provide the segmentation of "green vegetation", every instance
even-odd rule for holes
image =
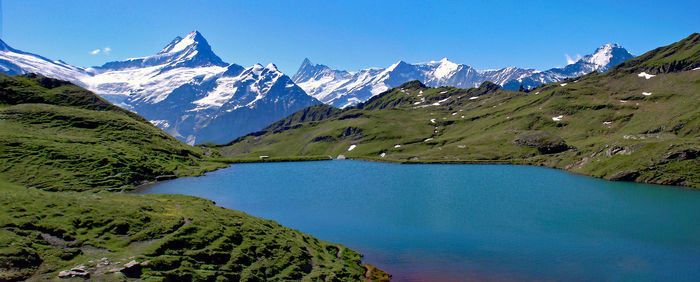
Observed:
[[[319,240],[271,221],[215,206],[213,202],[195,197],[176,195],[143,195],[114,192],[129,190],[142,183],[160,179],[201,174],[206,171],[225,166],[228,161],[207,147],[192,147],[172,138],[137,115],[114,106],[90,92],[66,82],[33,75],[11,77],[0,75],[0,281],[56,279],[61,271],[77,267],[90,273],[90,278],[101,281],[145,280],[160,281],[203,280],[207,281],[238,280],[251,281],[274,280],[362,280],[366,274],[360,254],[344,247]]]
[[[700,141],[700,70],[692,70],[700,66],[700,34],[694,34],[680,42],[654,50],[603,74],[594,73],[578,78],[542,86],[528,92],[500,90],[495,84],[487,82],[477,88],[459,89],[450,87],[428,88],[416,81],[407,83],[377,96],[358,106],[341,110],[333,110],[326,106],[307,108],[262,130],[224,145],[212,146],[229,158],[251,159],[261,155],[276,157],[343,155],[349,158],[398,162],[490,163],[515,163],[547,166],[602,178],[684,186],[700,188],[700,162],[698,150]],[[646,70],[657,75],[648,79],[637,75]]]
[[[34,75],[11,77],[0,74],[0,177],[16,183],[49,190],[131,189],[137,185],[163,177],[200,175],[207,171],[226,166],[220,163],[205,160],[210,151],[189,146],[168,135],[139,116],[115,106],[86,90],[66,82]]]
[[[111,272],[129,261],[148,262],[142,266],[140,278],[147,280],[301,280],[360,280],[366,273],[361,264],[361,255],[344,247],[319,240],[271,221],[215,206],[211,201],[189,196],[148,194],[144,195],[107,192],[90,193],[80,192],[49,192],[1,182],[0,188],[0,277],[10,280],[32,278],[53,278],[61,271],[82,264],[95,280],[120,280],[126,277],[120,272]],[[107,258],[109,265],[104,265],[103,257]]]
[[[698,67],[698,62],[700,62],[700,33],[694,33],[685,39],[676,43],[663,47],[657,48],[640,56],[622,63],[612,69],[611,73],[636,73],[644,71],[650,74],[654,74],[683,71],[691,70]]]

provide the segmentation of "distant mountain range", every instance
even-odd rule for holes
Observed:
[[[492,82],[483,82],[478,88],[428,87],[419,81],[410,81],[377,95],[358,105],[339,109],[325,105],[316,105],[302,110],[259,131],[212,148],[218,149],[229,158],[254,159],[261,155],[277,158],[292,158],[322,156],[404,163],[511,163],[552,167],[601,178],[700,188],[700,44],[700,33],[695,33],[681,41],[649,51],[639,56],[616,65],[605,73],[593,73],[544,85],[532,91],[518,91],[504,90]],[[460,66],[444,61],[414,65],[399,63],[385,70],[368,70],[363,73],[377,72],[389,86],[400,78],[401,70],[419,69],[436,75],[427,78],[451,77],[439,75],[460,71]],[[615,54],[614,45],[606,45],[593,55],[584,58],[575,64],[549,72],[602,70],[617,62],[609,54]],[[332,70],[306,63],[309,69],[318,69],[329,75],[335,74]],[[441,83],[446,80],[427,80],[430,84]]]
[[[214,53],[204,37],[196,30],[183,37],[177,37],[155,55],[107,63],[99,67],[87,68],[75,67],[61,61],[54,61],[41,56],[13,49],[0,40],[0,72],[12,75],[32,72],[73,82],[96,93],[122,107],[133,110],[170,134],[190,144],[206,142],[225,142],[234,138],[259,129],[298,110],[321,102],[308,95],[287,76],[280,72],[273,63],[263,67],[259,64],[246,68],[236,64],[225,63]]]
[[[324,65],[314,64],[308,59],[304,60],[297,73],[291,79],[309,94],[326,104],[342,108],[355,105],[392,88],[412,80],[418,80],[430,87],[449,86],[464,88],[477,87],[486,80],[497,84],[506,89],[516,90],[522,86],[526,89],[530,89],[536,86],[586,74],[593,71],[603,72],[624,61],[635,57],[621,46],[616,44],[607,44],[597,48],[593,54],[585,56],[574,63],[560,68],[554,68],[544,71],[511,67],[495,70],[477,70],[467,65],[454,63],[445,58],[441,60],[424,63],[411,64],[400,61],[386,68],[370,68],[352,72],[332,69]]]
[[[259,64],[246,68],[240,65],[226,63],[214,53],[205,38],[196,30],[183,37],[177,37],[155,55],[110,62],[98,67],[83,68],[12,48],[0,40],[0,73],[11,75],[34,73],[69,81],[86,88],[122,107],[136,112],[173,136],[190,144],[209,142],[223,143],[251,132],[259,130],[271,123],[308,106],[323,103],[341,108],[352,106],[408,81],[418,80],[431,87],[448,86],[463,88],[477,87],[485,81],[491,81],[506,89],[531,88],[540,85],[582,75],[594,71],[602,72],[634,56],[617,44],[605,44],[594,52],[565,67],[542,71],[512,67],[495,70],[477,70],[467,65],[454,63],[445,58],[439,61],[411,64],[400,61],[386,68],[372,68],[351,72],[332,69],[305,59],[297,73],[291,78],[279,71],[273,63],[263,66]]]

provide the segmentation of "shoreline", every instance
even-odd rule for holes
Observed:
[[[612,180],[572,171],[562,168],[533,163],[522,159],[504,160],[402,160],[384,159],[364,157],[346,157],[346,159],[351,160],[385,163],[413,165],[420,164],[451,164],[456,165],[463,164],[467,165],[471,164],[494,165],[521,165],[550,168],[573,174],[609,181],[620,182],[627,182],[654,185],[700,191],[700,187],[697,188],[688,186],[664,184],[659,183],[617,180]],[[225,167],[221,167],[207,171],[200,175],[194,177],[204,176],[206,173],[228,167],[232,164],[253,163],[267,163],[290,162],[321,161],[325,161],[338,160],[329,156],[297,156],[295,157],[272,157],[264,159],[258,159],[252,158],[242,159],[224,158],[212,159],[209,161],[229,164]],[[179,178],[175,177],[167,180],[155,180],[137,186],[128,192],[135,192],[154,184]],[[182,176],[186,178],[192,176]]]
[[[401,164],[403,163],[400,163],[385,161],[373,160],[369,158],[367,159],[362,159],[358,158],[356,159],[348,159],[353,161],[368,162],[388,163]],[[501,162],[497,163],[490,162],[492,163],[481,162],[480,164],[485,165],[505,164],[514,165],[518,165],[520,164],[505,163]],[[555,169],[549,167],[543,166],[529,165],[527,166],[540,167],[544,168]],[[444,164],[446,163],[433,162],[424,164]],[[413,161],[409,164],[422,164],[417,161]],[[596,178],[580,174],[572,173],[572,174],[584,176],[592,178]],[[301,232],[306,232],[302,229],[295,229]],[[556,169],[565,172],[571,172],[561,169]],[[368,268],[365,276],[370,272]],[[249,159],[247,163],[253,163]],[[608,180],[598,178],[598,179],[608,181]],[[362,265],[366,264],[364,260]],[[663,186],[671,186],[669,185],[660,185]],[[317,234],[312,236],[318,236]],[[670,187],[664,187],[667,188],[672,188]],[[342,164],[341,162],[337,164]],[[260,167],[265,167],[264,165]],[[209,200],[214,200],[213,198]],[[286,160],[289,161],[291,160]],[[475,163],[470,163],[473,164]],[[332,165],[334,164],[329,164]],[[654,188],[649,188],[652,189]],[[195,196],[198,197],[200,196]],[[246,212],[248,211],[243,211]]]

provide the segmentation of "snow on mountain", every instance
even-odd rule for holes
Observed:
[[[603,72],[624,61],[634,57],[618,44],[607,44],[600,47],[591,55],[586,56],[574,63],[561,68],[555,68],[544,71],[511,67],[494,70],[477,70],[467,65],[454,63],[445,58],[438,61],[432,61],[425,63],[410,64],[400,61],[386,68],[374,68],[364,69],[354,72],[334,70],[324,65],[312,64],[309,59],[305,59],[298,71],[292,78],[294,82],[306,91],[310,95],[327,104],[341,108],[354,105],[382,92],[412,80],[418,80],[431,87],[448,86],[463,88],[477,87],[485,81],[490,81],[508,89],[517,89],[522,86],[529,89],[539,85],[558,81],[571,77],[576,77],[594,71]]]
[[[38,55],[21,51],[8,46],[4,41],[0,40],[0,73],[11,75],[16,75],[28,73],[40,73],[52,77],[60,77],[65,80],[80,84],[81,79],[90,75],[85,69],[79,67],[75,67],[59,60],[55,61]]]
[[[234,64],[226,64],[214,53],[205,38],[195,30],[183,38],[177,37],[155,55],[106,63],[102,66],[84,69],[12,49],[4,44],[0,48],[0,72],[12,75],[33,72],[61,79],[69,80],[87,88],[118,105],[136,112],[172,135],[190,144],[206,142],[227,142],[239,136],[261,129],[268,124],[305,107],[321,103],[308,95],[287,76],[280,72],[273,63],[264,67],[259,64],[247,68]],[[30,55],[28,59],[19,59]]]
[[[594,54],[583,57],[581,60],[594,65],[596,70],[606,70],[628,59],[634,58],[633,56],[626,51],[623,47],[617,44],[607,44],[598,48],[594,53]]]

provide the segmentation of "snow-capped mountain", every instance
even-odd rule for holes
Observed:
[[[155,55],[106,63],[102,66],[85,69],[71,66],[61,62],[55,62],[30,53],[30,59],[17,60],[18,54],[28,54],[8,47],[0,51],[0,71],[7,74],[17,74],[33,72],[56,78],[68,80],[87,88],[118,105],[136,112],[172,135],[190,144],[206,142],[227,142],[239,136],[261,129],[268,124],[301,109],[321,102],[307,94],[288,77],[279,71],[273,63],[264,67],[259,64],[246,68],[236,64],[226,64],[214,53],[205,38],[195,30],[183,38],[177,37]]]
[[[498,84],[507,89],[518,89],[521,85],[526,88],[532,88],[538,85],[559,81],[571,77],[576,77],[594,71],[603,72],[624,61],[634,57],[618,44],[607,44],[600,47],[591,55],[585,56],[574,63],[561,68],[555,68],[544,71],[511,67],[494,70],[477,70],[467,65],[454,63],[445,58],[441,60],[424,63],[411,64],[400,61],[387,68],[372,68],[351,72],[331,69],[324,65],[312,64],[309,59],[305,59],[298,71],[293,77],[293,81],[309,94],[327,104],[342,108],[362,102],[377,94],[411,80],[419,80],[430,87],[445,86],[452,86],[462,88],[477,87],[486,80]]]
[[[21,51],[8,46],[4,41],[0,40],[0,73],[11,75],[16,75],[28,73],[40,73],[47,76],[64,79],[79,84],[82,78],[90,75],[85,69],[72,66],[60,60],[56,61],[34,54]]]

